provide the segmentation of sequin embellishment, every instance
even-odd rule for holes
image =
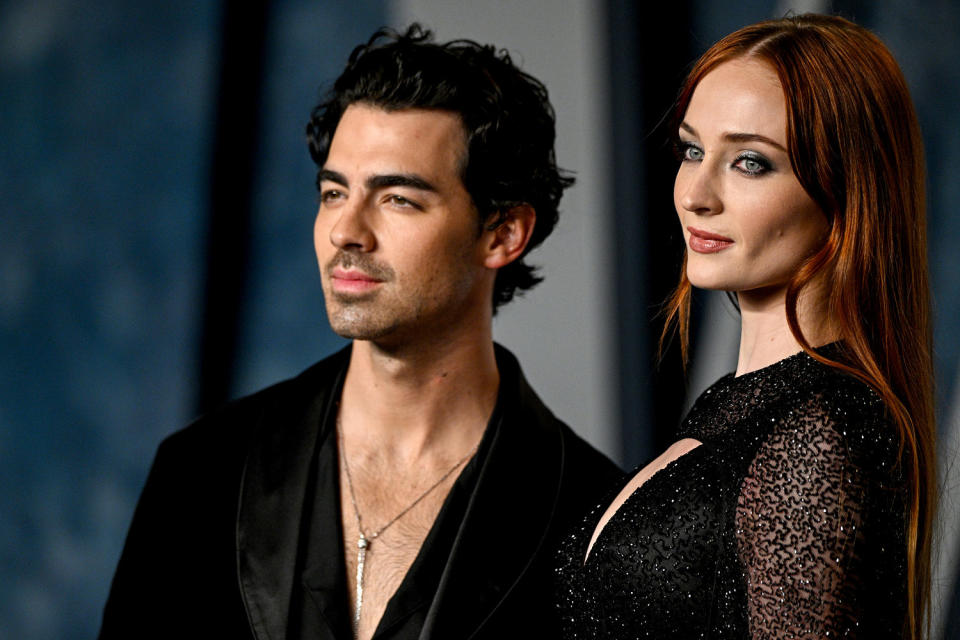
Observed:
[[[597,522],[619,489],[607,496],[561,544],[556,571],[557,600],[566,639],[697,638],[785,638],[902,637],[905,601],[904,509],[902,484],[896,467],[897,439],[879,397],[865,385],[801,353],[741,377],[726,376],[701,395],[681,425],[676,439],[693,438],[704,443],[658,472],[629,497],[603,528],[585,564],[585,551]]]

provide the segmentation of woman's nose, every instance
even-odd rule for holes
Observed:
[[[714,171],[703,163],[692,166],[682,166],[678,172],[676,184],[676,203],[687,211],[704,215],[716,214],[722,212],[723,206]]]

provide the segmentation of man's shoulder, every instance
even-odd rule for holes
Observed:
[[[564,443],[562,482],[563,491],[568,507],[575,511],[581,511],[590,507],[613,486],[623,483],[625,472],[607,456],[576,433],[567,425],[561,422],[561,431],[563,435]]]
[[[565,455],[574,471],[589,470],[599,471],[617,478],[624,476],[624,471],[608,457],[579,435],[568,425],[560,421],[562,434],[565,440]]]
[[[587,494],[622,478],[624,472],[605,455],[580,436],[566,423],[554,415],[526,380],[519,363],[515,356],[502,346],[497,345],[497,361],[501,370],[502,382],[512,387],[511,393],[516,400],[505,404],[518,413],[512,419],[527,423],[530,437],[536,438],[560,436],[563,484],[573,484]],[[535,422],[535,426],[528,423]]]
[[[319,361],[295,376],[281,381],[249,394],[232,400],[200,416],[188,425],[167,437],[160,445],[160,452],[179,451],[205,451],[212,447],[225,452],[224,448],[229,449],[231,442],[241,447],[259,426],[268,418],[277,429],[284,426],[283,415],[296,411],[333,386],[349,360],[349,348],[345,348]]]

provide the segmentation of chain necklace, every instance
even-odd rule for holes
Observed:
[[[362,519],[356,498],[354,487],[345,451],[341,422],[339,414],[336,422],[340,456],[346,477],[353,510],[356,517],[358,531],[357,548],[356,591],[356,604],[353,623],[353,630],[355,636],[359,625],[363,599],[363,585],[365,556],[373,541],[379,537],[383,532],[411,510],[470,458],[477,450],[479,444],[459,460],[434,483],[423,492],[411,503],[378,529],[369,534],[365,534],[362,523]]]

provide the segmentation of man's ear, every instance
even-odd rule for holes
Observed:
[[[487,268],[498,269],[516,260],[522,255],[530,240],[536,221],[536,213],[533,207],[528,204],[522,204],[511,208],[503,214],[496,227],[492,228],[486,227],[483,233],[483,244],[485,252],[484,264]],[[501,214],[495,213],[491,215],[490,221],[496,221]]]

